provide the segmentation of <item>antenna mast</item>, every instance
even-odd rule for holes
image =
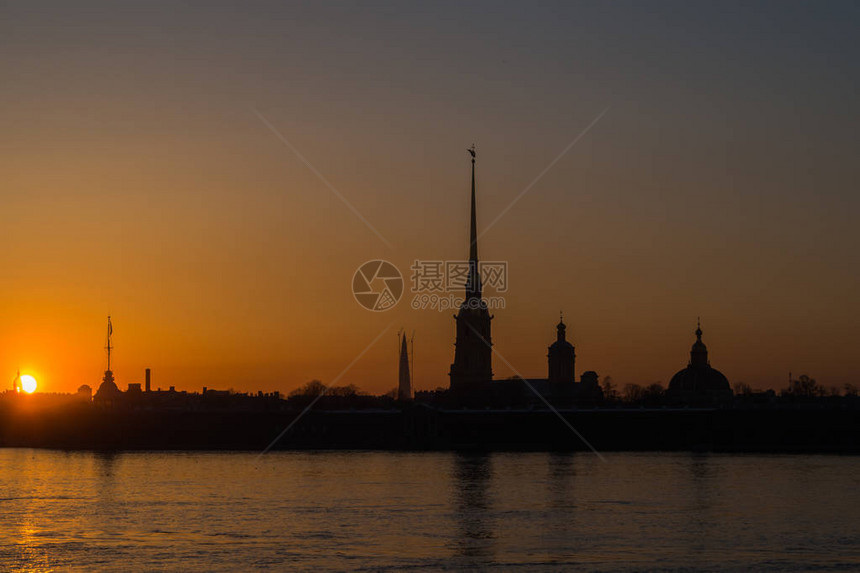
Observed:
[[[110,371],[111,369],[111,351],[113,347],[111,342],[112,332],[112,327],[111,318],[109,314],[108,318],[107,335],[107,342],[106,346],[107,354],[107,370]]]

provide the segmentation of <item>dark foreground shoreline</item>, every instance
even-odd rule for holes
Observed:
[[[263,450],[290,425],[294,424],[273,447],[278,450],[329,449],[416,450],[471,450],[586,451],[591,448],[552,411],[546,410],[443,409],[419,404],[401,408],[370,410],[310,410],[302,416],[300,411],[258,411],[106,410],[83,408],[50,412],[4,412],[0,418],[0,447],[22,447],[82,450]],[[601,409],[563,410],[559,414],[598,451],[687,451],[801,453],[860,453],[860,410],[827,408],[667,409]]]

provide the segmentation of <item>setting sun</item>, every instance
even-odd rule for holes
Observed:
[[[21,387],[25,393],[33,393],[36,389],[37,385],[37,381],[33,376],[27,375],[23,375],[20,377]]]

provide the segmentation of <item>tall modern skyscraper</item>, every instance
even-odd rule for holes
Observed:
[[[491,316],[488,311],[486,303],[482,298],[482,288],[478,262],[475,171],[476,152],[473,146],[469,151],[471,158],[471,216],[469,270],[465,290],[465,298],[456,316],[456,336],[454,361],[449,372],[451,389],[455,391],[469,390],[492,380],[492,365]]]
[[[398,399],[402,401],[412,400],[413,394],[410,370],[409,358],[405,333],[403,333],[400,354],[398,385]]]

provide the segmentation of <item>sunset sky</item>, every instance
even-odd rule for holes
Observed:
[[[388,259],[408,275],[413,259],[464,259],[468,255],[469,145],[477,144],[478,231],[492,223],[575,139],[580,138],[479,240],[481,259],[508,261],[510,287],[492,325],[496,348],[523,376],[546,376],[546,348],[554,339],[560,309],[577,350],[577,374],[590,369],[621,384],[667,382],[687,361],[699,315],[712,364],[730,379],[761,387],[784,388],[789,373],[810,375],[826,386],[860,383],[860,160],[860,3],[806,3],[448,2],[423,5],[259,2],[4,2],[0,10],[0,241],[0,383],[10,388],[17,369],[36,376],[43,392],[71,392],[84,383],[97,387],[105,367],[104,340],[107,314],[114,321],[114,370],[121,390],[153,368],[153,386],[198,391],[203,387],[287,392],[313,378],[329,383],[384,330],[390,330],[337,382],[383,393],[397,384],[397,329],[415,331],[415,388],[447,387],[454,340],[453,311],[411,310],[409,292],[391,312],[372,313],[357,304],[350,290],[354,271],[368,259]],[[496,377],[514,373],[495,357]],[[353,204],[369,227],[322,180]]]

